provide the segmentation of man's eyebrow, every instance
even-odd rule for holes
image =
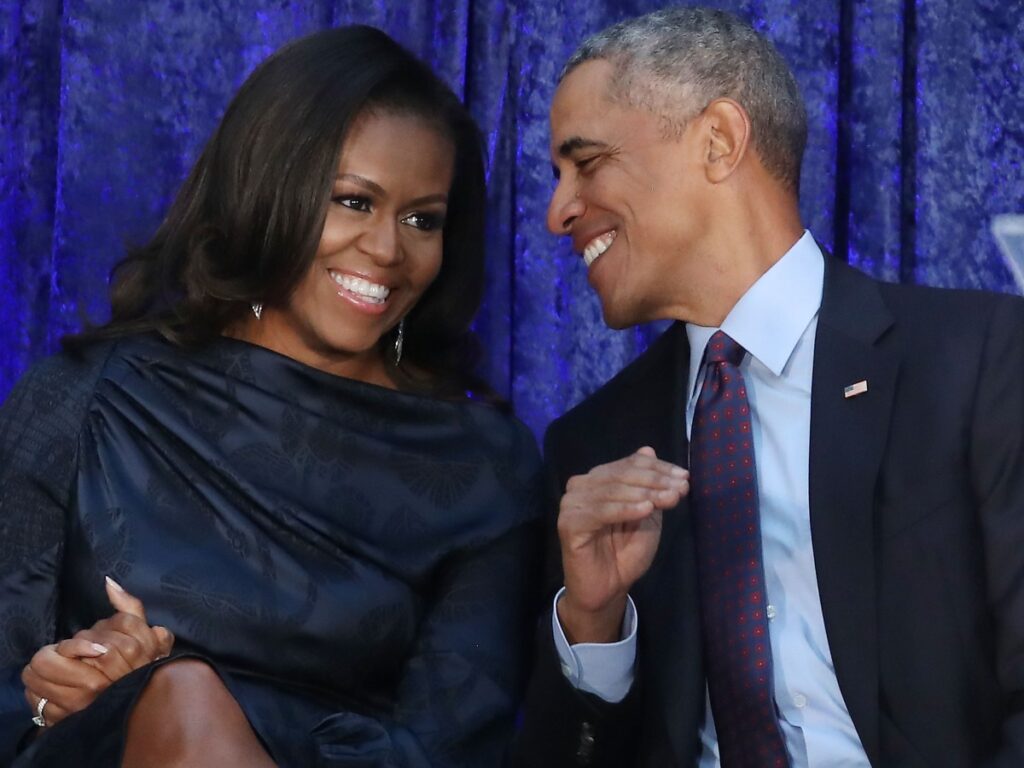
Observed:
[[[558,148],[558,155],[561,157],[567,157],[576,151],[582,149],[595,148],[604,148],[608,146],[606,143],[591,139],[587,139],[580,136],[573,136],[563,141]]]

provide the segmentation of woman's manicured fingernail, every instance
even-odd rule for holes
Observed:
[[[98,643],[92,643],[91,648],[98,653],[105,654],[109,651],[107,647]]]
[[[105,580],[111,587],[120,592],[125,592],[124,588],[117,582],[109,576],[105,576]]]

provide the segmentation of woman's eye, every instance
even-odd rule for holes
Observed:
[[[370,200],[364,197],[354,196],[335,196],[332,201],[338,204],[356,211],[365,212],[370,212]]]
[[[441,215],[435,214],[418,212],[410,214],[402,219],[403,222],[420,230],[425,231],[433,231],[442,228],[445,221]]]

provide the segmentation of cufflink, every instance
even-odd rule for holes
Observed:
[[[578,765],[585,766],[589,765],[592,759],[593,755],[595,739],[593,727],[591,723],[584,721],[581,725],[579,745],[575,756]]]

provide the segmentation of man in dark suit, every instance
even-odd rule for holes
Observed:
[[[796,194],[807,127],[804,107],[792,74],[774,48],[739,19],[717,11],[678,8],[623,22],[587,40],[566,67],[551,109],[552,157],[559,180],[549,208],[549,228],[571,237],[612,328],[669,317],[678,321],[635,362],[549,428],[545,451],[560,500],[557,528],[561,558],[551,620],[545,623],[516,753],[524,766],[683,766],[1024,766],[1024,303],[1015,297],[880,284],[824,253],[800,223]]]

